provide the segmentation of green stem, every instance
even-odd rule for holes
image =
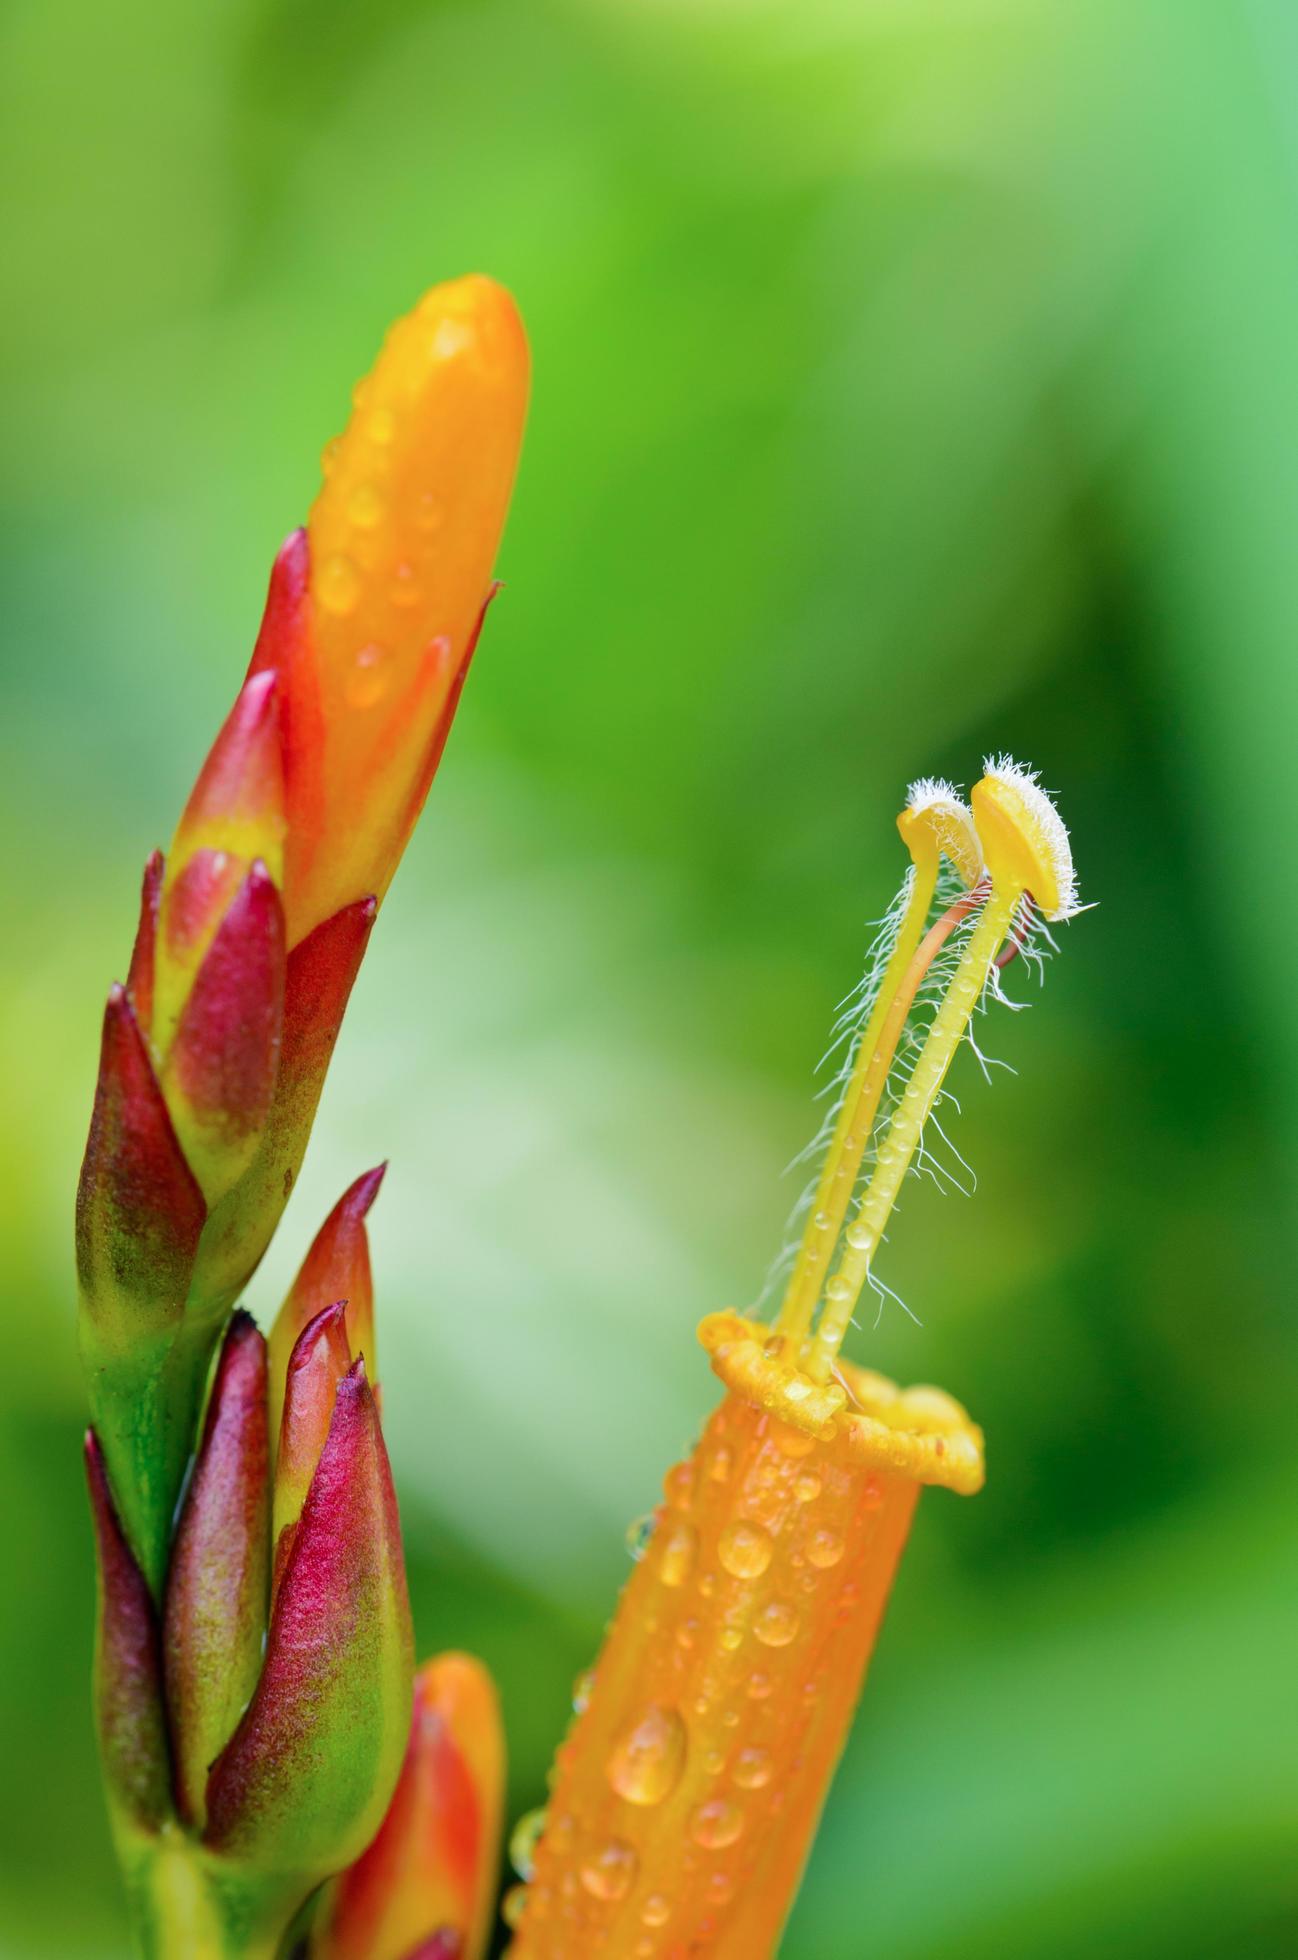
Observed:
[[[264,1885],[231,1869],[172,1824],[156,1837],[131,1836],[118,1841],[137,1948],[143,1960],[275,1960],[302,1903],[299,1893],[277,1880]]]

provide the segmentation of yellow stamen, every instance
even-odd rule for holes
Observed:
[[[972,791],[971,801],[990,875],[990,890],[906,1088],[879,1147],[876,1167],[846,1238],[845,1253],[825,1288],[825,1302],[813,1341],[807,1372],[818,1382],[828,1381],[898,1193],[957,1049],[966,1032],[999,951],[1029,893],[1049,918],[1065,917],[1076,908],[1076,889],[1066,832],[1054,808],[1028,772],[1002,758]],[[901,1012],[893,1047],[910,1004],[900,989],[895,1003]]]
[[[912,786],[897,827],[912,857],[910,891],[879,991],[861,1036],[791,1277],[775,1324],[776,1330],[799,1346],[807,1337],[816,1305],[850,1202],[906,1016],[936,945],[918,968],[920,937],[933,900],[942,856],[947,856],[967,885],[973,884],[981,873],[981,852],[968,810],[946,785],[925,780]]]

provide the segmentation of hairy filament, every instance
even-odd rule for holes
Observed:
[[[957,966],[955,977],[935,1016],[931,1030],[879,1148],[876,1168],[846,1238],[846,1250],[825,1290],[825,1304],[814,1338],[808,1372],[818,1381],[828,1380],[889,1216],[947,1072],[979,1000],[994,960],[1013,923],[1023,890],[1014,884],[993,886]],[[948,915],[948,932],[959,922]]]
[[[920,945],[920,938],[936,892],[944,856],[967,887],[976,883],[982,867],[980,847],[966,808],[948,784],[927,779],[913,785],[897,826],[913,858],[909,884],[895,940],[848,1071],[846,1085],[786,1292],[775,1322],[776,1330],[799,1346],[809,1334],[818,1299],[848,1211],[909,1008],[928,967],[951,927]]]

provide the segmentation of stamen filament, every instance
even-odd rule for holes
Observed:
[[[808,1371],[816,1381],[828,1381],[888,1219],[948,1069],[969,1024],[998,951],[1012,929],[1016,912],[1024,893],[1021,883],[994,883],[879,1150],[876,1168],[846,1238],[846,1250],[825,1290],[825,1303],[814,1338]]]
[[[876,1000],[859,1040],[851,1072],[796,1259],[774,1329],[799,1346],[809,1333],[812,1317],[851,1199],[899,1032],[892,1035],[892,1049],[881,1043],[898,987],[904,983],[933,899],[941,860],[935,847],[916,859],[910,893]]]

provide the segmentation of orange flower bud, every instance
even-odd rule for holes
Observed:
[[[308,523],[309,588],[295,614],[288,597],[253,666],[276,665],[282,673],[288,823],[285,884],[290,946],[343,905],[385,891],[427,794],[489,594],[492,569],[512,490],[527,400],[529,360],[522,324],[510,296],[490,279],[470,276],[435,288],[391,328],[374,369],[357,387],[348,428],[324,452],[325,481]]]
[[[597,1949],[643,1960],[706,1952],[720,1960],[750,1960],[774,1952],[848,1728],[922,1483],[972,1491],[982,1483],[982,1438],[956,1403],[934,1390],[899,1391],[881,1377],[843,1364],[840,1382],[821,1387],[791,1364],[787,1344],[734,1314],[708,1319],[699,1332],[728,1391],[691,1458],[669,1472],[652,1536],[620,1602],[585,1703],[557,1757],[553,1794],[512,1952],[516,1960],[552,1960]]]
[[[486,1948],[495,1883],[503,1795],[504,1745],[498,1702],[492,1680],[480,1663],[465,1654],[447,1653],[421,1667],[415,1677],[414,1714],[405,1764],[386,1817],[369,1849],[330,1888],[311,1946],[312,1960],[404,1960],[425,1950],[454,1952],[465,1960],[478,1960]]]

